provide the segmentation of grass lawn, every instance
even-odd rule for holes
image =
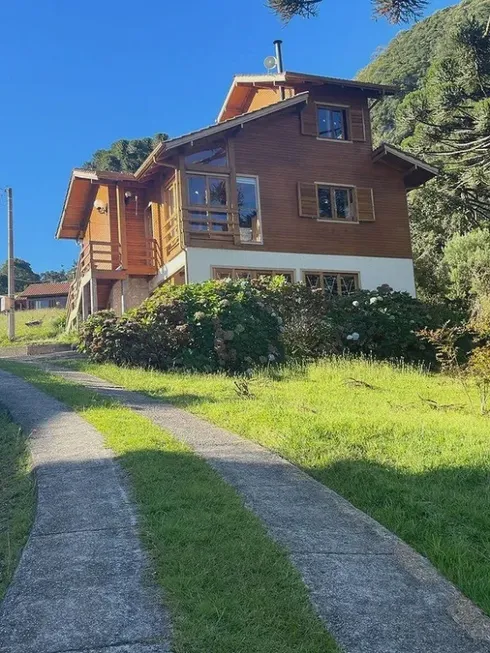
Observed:
[[[248,384],[254,398],[243,398],[237,394],[233,379],[224,376],[163,373],[79,363],[78,367],[127,387],[160,397],[276,451],[371,515],[427,557],[468,596],[490,614],[490,418],[479,415],[479,399],[476,387],[465,389],[459,381],[440,375],[430,375],[416,370],[363,361],[336,360],[303,368],[286,369],[273,375],[261,374]]]
[[[15,346],[20,344],[47,341],[69,341],[70,337],[62,331],[56,324],[58,320],[66,314],[65,309],[50,308],[45,309],[20,311],[16,312],[16,339],[12,342],[9,341],[7,335],[7,316],[4,314],[0,314],[0,347],[11,346]],[[36,321],[42,319],[42,324],[38,326],[26,326],[26,322]]]
[[[22,549],[27,539],[33,517],[34,507],[34,486],[30,470],[30,460],[26,444],[26,438],[12,421],[6,411],[0,405],[0,601],[3,596],[14,572]]]
[[[72,407],[104,434],[107,443],[115,452],[130,478],[136,503],[140,511],[142,536],[154,560],[157,579],[164,589],[172,615],[175,653],[334,653],[338,649],[313,611],[305,587],[284,551],[268,537],[260,521],[245,509],[240,498],[206,463],[169,435],[145,418],[74,384],[63,381],[30,365],[0,361],[0,367],[15,373]]]

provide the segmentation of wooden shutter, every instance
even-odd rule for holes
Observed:
[[[298,182],[299,213],[300,217],[313,218],[318,218],[319,216],[317,189],[315,184],[311,183],[304,183]]]
[[[316,104],[312,102],[308,102],[302,110],[300,115],[301,117],[301,132],[303,135],[314,136],[314,137],[318,136],[318,132],[317,113]]]
[[[357,212],[359,222],[372,222],[375,220],[374,199],[372,188],[356,188]]]
[[[366,139],[365,131],[364,114],[362,109],[350,109],[350,128],[351,130],[350,139],[354,141],[365,141]]]

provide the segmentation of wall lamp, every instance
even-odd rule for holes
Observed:
[[[108,204],[103,201],[97,198],[94,202],[94,207],[99,213],[104,214],[108,213]]]

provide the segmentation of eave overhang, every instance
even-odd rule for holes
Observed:
[[[95,171],[79,169],[75,169],[72,173],[64,202],[62,211],[55,236],[58,239],[79,239],[81,235],[93,205],[98,186],[105,183],[115,183],[122,182],[126,184],[137,183],[134,175],[130,173],[118,173],[106,171]]]
[[[305,86],[320,86],[324,85],[345,88],[359,89],[366,97],[378,98],[393,95],[398,91],[397,87],[390,85],[383,85],[358,81],[286,71],[282,73],[268,74],[236,75],[228,92],[217,119],[217,123],[227,119],[234,107],[241,106],[246,96],[246,90],[255,88],[269,88],[282,87],[294,89],[300,87],[303,91]]]
[[[382,162],[402,172],[406,190],[409,191],[422,185],[439,174],[438,169],[426,163],[420,159],[393,146],[383,142],[377,149],[373,151],[372,158],[374,162]]]

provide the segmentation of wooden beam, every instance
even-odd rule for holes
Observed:
[[[118,184],[116,187],[116,200],[117,212],[118,234],[118,238],[121,249],[121,262],[124,269],[127,270],[128,266],[128,256],[127,245],[126,226],[125,205],[124,188]]]

